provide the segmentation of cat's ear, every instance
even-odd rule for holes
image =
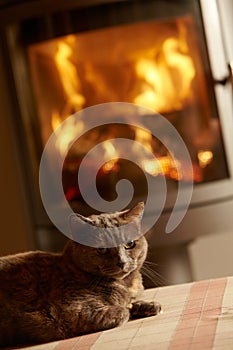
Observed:
[[[123,212],[121,216],[123,226],[124,225],[126,225],[127,229],[124,233],[125,233],[126,237],[125,242],[133,241],[139,239],[141,236],[141,223],[144,210],[144,204],[143,202],[139,202],[136,206]]]
[[[74,224],[74,229],[77,225],[81,225],[85,222],[91,224],[92,224],[92,220],[87,217],[83,216],[82,215],[77,213],[74,213],[69,216],[69,220],[70,228],[72,228]]]
[[[143,215],[144,209],[144,202],[139,202],[136,206],[131,209],[130,209],[123,214],[124,218],[127,222],[131,222],[135,221],[139,223],[141,220]]]
[[[92,222],[89,218],[85,217],[80,214],[76,214],[74,213],[69,216],[69,226],[71,234],[71,238],[75,240],[75,239],[77,236],[77,234],[82,234],[86,227],[86,223],[91,224],[92,224]]]

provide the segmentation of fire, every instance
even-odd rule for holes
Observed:
[[[65,40],[58,41],[57,46],[57,50],[54,56],[54,61],[59,74],[60,80],[62,84],[64,91],[66,95],[66,104],[61,114],[56,111],[52,111],[51,123],[53,131],[55,131],[57,138],[56,146],[59,151],[63,155],[67,152],[70,144],[75,138],[83,129],[83,122],[79,121],[74,125],[70,123],[59,129],[57,129],[64,119],[70,115],[74,111],[79,111],[83,106],[85,102],[85,97],[78,91],[81,91],[81,82],[77,73],[76,67],[72,62],[71,58],[73,53],[72,46],[76,39],[74,35],[69,35],[71,36],[67,36]]]
[[[128,47],[130,46],[126,39],[119,37],[125,51],[123,56],[125,61],[117,67],[123,69],[118,71],[124,74],[126,81],[121,81],[120,86],[117,75],[114,80],[109,78],[114,74],[115,65],[114,58],[111,63],[111,52],[109,55],[109,60],[106,60],[97,49],[96,54],[98,60],[93,57],[92,52],[85,51],[85,46],[81,45],[83,48],[82,56],[86,57],[84,62],[78,60],[79,56],[78,45],[83,40],[82,36],[69,35],[56,42],[56,51],[54,57],[54,62],[58,72],[61,83],[67,99],[65,108],[66,116],[85,107],[92,97],[97,98],[98,103],[118,100],[120,99],[125,101],[147,106],[157,112],[171,112],[182,109],[186,100],[192,99],[192,83],[196,74],[195,69],[194,62],[189,52],[189,47],[187,41],[187,29],[184,23],[178,22],[177,27],[176,34],[167,35],[162,43],[157,43],[156,39],[151,39],[151,47],[148,46],[147,51],[131,51]],[[98,41],[98,32],[92,39],[92,34],[86,34],[88,43],[91,37],[93,42]],[[128,85],[125,95],[122,95],[122,83]],[[126,63],[131,66],[127,75],[123,70]],[[78,74],[78,67],[78,61],[80,65],[80,70]],[[106,39],[109,33],[106,30]],[[110,66],[112,70],[112,74],[109,70]],[[135,84],[135,73],[137,78]],[[95,45],[92,49],[96,50]]]
[[[135,65],[135,70],[137,75],[143,82],[141,86],[141,92],[134,99],[133,103],[144,105],[158,112],[167,112],[181,109],[186,98],[191,98],[192,94],[191,85],[195,75],[194,63],[188,52],[188,46],[184,35],[178,38],[174,37],[167,38],[163,43],[161,49],[155,57],[140,58]]]
[[[173,179],[178,180],[181,178],[181,174],[179,172],[180,164],[178,160],[174,159],[169,155],[165,156],[161,156],[154,159],[144,159],[148,156],[144,156],[137,143],[136,142],[134,152],[140,152],[141,160],[142,158],[141,164],[142,168],[149,174],[153,176],[163,175]],[[144,129],[136,128],[135,131],[135,141],[136,141],[148,149],[152,153],[154,154],[152,143],[152,134],[148,131]]]
[[[57,139],[56,142],[56,147],[59,151],[61,155],[65,155],[69,149],[70,143],[80,134],[84,127],[83,121],[79,121],[74,124],[70,122],[64,125],[59,128],[57,127],[61,124],[62,120],[59,114],[60,113],[58,113],[54,111],[52,115],[52,126]]]
[[[118,154],[116,149],[112,143],[108,140],[103,143],[103,147],[105,151],[104,158],[104,159],[108,160],[102,167],[104,173],[108,173],[112,171],[117,171],[118,169]],[[111,158],[110,159],[110,160],[107,159]]]
[[[165,34],[162,44],[152,39],[151,46],[141,50],[131,52],[123,38],[119,37],[125,50],[125,59],[130,68],[128,72],[133,75],[128,77],[128,89],[123,98],[126,101],[146,106],[157,112],[166,113],[181,110],[186,102],[192,100],[192,83],[196,74],[193,60],[190,55],[187,41],[186,26],[179,22],[177,33]],[[57,128],[64,119],[75,111],[79,111],[87,105],[87,101],[91,101],[92,96],[101,96],[101,102],[117,100],[121,94],[117,80],[117,76],[113,79],[108,79],[110,63],[104,71],[105,63],[104,58],[99,61],[92,58],[91,52],[82,55],[87,58],[84,63],[74,57],[79,57],[77,50],[80,39],[75,35],[70,35],[56,41],[56,51],[53,58],[65,96],[65,105],[61,112],[53,111],[51,121],[53,130],[56,130],[57,140],[57,148],[62,154],[66,153],[70,144],[79,131],[83,130],[84,126],[81,121],[75,125],[66,124],[61,128]],[[135,145],[131,151],[138,154],[143,170],[153,176],[164,175],[170,178],[178,180],[185,175],[179,173],[180,163],[170,155],[163,154],[152,160],[147,158],[147,153],[140,150],[139,144],[144,146],[152,154],[156,154],[156,148],[151,133],[145,129],[135,128]],[[108,140],[103,143],[105,165],[101,166],[104,173],[115,172],[119,171],[119,155],[112,142]],[[205,166],[211,161],[210,155],[198,152],[198,157],[201,168]],[[129,84],[135,84],[135,72],[137,87]],[[81,68],[78,70],[78,61]],[[114,79],[114,85],[110,84]]]
[[[67,98],[66,114],[72,113],[72,109],[79,111],[83,106],[85,102],[85,97],[80,93],[81,89],[81,82],[77,73],[77,70],[75,66],[72,62],[72,58],[73,52],[71,45],[76,39],[74,35],[66,36],[66,39],[58,42],[57,47],[57,51],[54,58],[55,63]]]
[[[182,177],[181,176],[179,172],[180,165],[178,161],[173,159],[169,156],[166,156],[162,157],[158,157],[158,159],[147,160],[143,160],[142,162],[142,166],[145,171],[149,174],[153,176],[163,175],[173,179],[178,180]]]
[[[213,155],[212,151],[204,150],[206,151],[200,150],[198,153],[198,158],[200,167],[203,168],[204,168],[211,163],[213,159]]]
[[[139,128],[135,128],[135,141],[136,141],[140,144],[141,144],[145,147],[151,152],[153,153],[152,144],[152,134],[148,131],[144,129]],[[137,146],[138,146],[135,142],[135,150],[137,150]]]
[[[55,131],[59,126],[62,122],[62,119],[60,115],[57,111],[53,111],[52,114],[51,122],[53,131]]]

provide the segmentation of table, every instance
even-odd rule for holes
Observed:
[[[26,350],[32,349],[33,350],[153,350],[158,349],[181,350],[193,350],[198,349],[202,350],[215,349],[228,350],[233,349],[233,277],[224,277],[224,278],[195,282],[184,284],[149,289],[144,292],[143,299],[148,300],[155,300],[160,302],[162,306],[162,313],[156,316],[132,321],[118,328],[65,340],[23,348]]]

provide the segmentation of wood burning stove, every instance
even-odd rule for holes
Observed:
[[[31,200],[38,247],[44,249],[55,247],[54,230],[41,206],[38,190],[38,165],[43,148],[54,129],[71,114],[86,107],[105,102],[130,102],[145,106],[164,115],[176,128],[184,140],[191,155],[195,185],[191,206],[183,222],[171,236],[167,236],[162,232],[171,208],[167,208],[155,228],[157,235],[151,234],[151,246],[187,242],[200,234],[210,232],[215,224],[214,216],[217,211],[223,211],[233,201],[232,120],[232,88],[225,59],[222,55],[221,33],[216,2],[194,0],[190,1],[180,0],[112,1],[89,1],[21,1],[22,5],[3,7],[0,13],[2,24],[2,44],[5,48],[5,58],[17,105],[17,117],[20,128],[18,135],[26,152],[23,169],[30,183],[26,189]],[[178,180],[174,162],[162,145],[155,141],[148,131],[116,126],[91,131],[82,138],[82,152],[73,149],[64,162],[63,183],[66,196],[72,205],[84,214],[90,214],[92,209],[86,207],[76,184],[77,168],[85,150],[104,140],[106,154],[112,153],[114,161],[103,164],[98,180],[99,190],[110,201],[117,179],[124,177],[141,176],[140,171],[118,159],[117,151],[109,139],[116,137],[124,137],[139,141],[149,146],[160,162],[162,173],[166,178],[172,191]],[[144,162],[144,171],[153,176],[162,176],[157,167]],[[73,135],[71,130],[65,130],[58,140],[58,148],[62,153],[62,144]],[[146,200],[146,191],[142,185],[136,195],[138,200]],[[209,26],[211,14],[217,18],[213,28]],[[215,49],[210,48],[211,35],[216,38]],[[228,225],[231,219],[226,213],[223,220]],[[183,181],[190,181],[188,168]]]

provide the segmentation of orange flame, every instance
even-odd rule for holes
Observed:
[[[108,141],[103,142],[103,147],[105,151],[104,157],[106,160],[110,158],[112,158],[106,162],[102,167],[104,173],[108,173],[112,171],[117,171],[118,169],[118,154],[115,147],[114,146],[111,141],[107,140]]]
[[[76,39],[74,35],[71,35],[65,38],[67,40],[59,41],[57,45],[57,51],[54,58],[64,90],[66,94],[67,100],[71,110],[71,112],[73,107],[76,111],[80,110],[83,106],[85,102],[85,97],[80,93],[81,89],[81,82],[77,73],[76,67],[71,60],[73,52],[71,45]]]
[[[134,99],[134,103],[144,105],[158,112],[167,112],[181,109],[186,98],[190,98],[192,94],[191,85],[196,73],[195,72],[194,63],[188,52],[188,46],[185,37],[185,33],[181,33],[181,37],[177,38],[173,37],[169,37],[164,41],[157,57],[141,58],[135,63],[135,69],[138,77],[143,80],[141,91]],[[184,32],[184,28],[182,28],[182,32]]]
[[[151,152],[153,153],[152,144],[151,146],[152,140],[152,134],[148,131],[144,129],[136,128],[135,129],[135,141],[136,141],[141,144],[145,147]],[[137,144],[135,144],[135,150],[137,150]]]
[[[178,180],[181,178],[181,174],[179,172],[180,165],[178,161],[174,159],[173,159],[169,156],[164,156],[162,157],[158,157],[157,159],[147,160],[143,160],[142,162],[142,166],[145,171],[149,174],[153,176],[163,175],[173,179]]]
[[[127,101],[146,106],[158,112],[168,112],[182,109],[186,100],[192,98],[192,82],[196,74],[193,60],[189,54],[189,50],[186,38],[186,30],[184,25],[180,24],[178,37],[172,36],[167,37],[159,47],[155,45],[143,57],[140,53],[127,61],[131,65],[132,71],[136,72],[140,86],[136,93],[132,86],[133,95],[124,97]],[[106,77],[109,71],[99,70],[97,66],[89,54],[90,58],[85,64],[85,74],[79,75],[75,64],[72,60],[75,53],[77,55],[75,42],[80,39],[73,35],[69,35],[61,40],[57,41],[57,49],[54,59],[66,97],[66,105],[64,109],[61,113],[53,112],[52,117],[52,124],[53,130],[70,114],[83,108],[87,100],[90,101],[90,95],[82,95],[82,87],[85,83],[85,78],[93,87],[93,92],[98,90],[103,100],[115,100],[120,96],[120,92],[115,87],[116,85],[114,81],[114,90]],[[144,154],[140,152],[141,162],[144,170],[149,174],[155,176],[163,174],[171,178],[177,179],[181,176],[178,171],[179,163],[169,155],[158,157],[158,160],[148,160]],[[119,159],[117,151],[111,141],[110,140],[103,142],[104,156],[106,162],[102,167],[103,172],[108,173],[112,171],[118,171],[119,165]],[[75,136],[76,128],[83,129],[83,124],[79,124],[75,126],[67,124],[65,128],[57,129],[57,147],[63,155],[66,151],[70,143]],[[154,154],[152,135],[149,131],[135,127],[135,141],[142,145]],[[132,152],[138,152],[138,145],[136,142]],[[203,163],[203,156],[200,155],[199,161]],[[125,40],[119,37],[119,40]]]
[[[61,155],[65,155],[69,149],[71,143],[80,133],[83,129],[84,125],[82,121],[76,121],[75,124],[71,122],[68,122],[64,125],[59,128],[57,127],[61,124],[62,120],[59,114],[55,110],[52,115],[52,125],[54,132],[56,135],[56,147],[59,151]]]

